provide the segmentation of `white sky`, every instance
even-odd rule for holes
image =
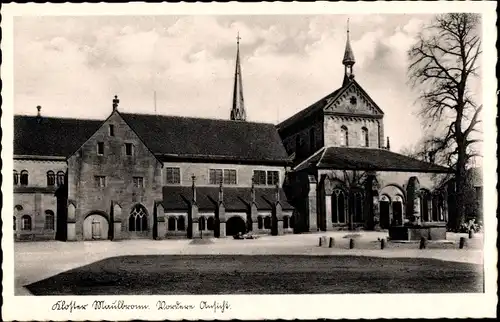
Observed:
[[[432,15],[394,15],[238,16],[141,16],[19,17],[14,20],[14,103],[16,114],[36,114],[36,105],[42,105],[42,115],[50,116],[105,119],[111,111],[113,95],[119,95],[120,101],[119,111],[154,114],[154,91],[156,91],[158,114],[229,119],[231,103],[237,31],[240,31],[244,96],[249,121],[278,123],[340,87],[343,76],[342,60],[346,37],[346,20],[350,18],[351,43],[356,59],[354,70],[357,80],[385,113],[385,135],[391,137],[391,148],[395,150],[416,143],[423,133],[416,115],[415,94],[407,84],[407,61],[406,52],[413,42],[422,24],[428,22]]]

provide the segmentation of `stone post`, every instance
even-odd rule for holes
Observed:
[[[198,233],[193,224],[194,224],[194,218],[198,218],[198,209],[196,201],[196,188],[195,184],[196,178],[193,174],[192,179],[192,200],[191,200],[189,209],[188,213],[187,234],[187,238],[192,239],[193,237],[193,233]],[[196,226],[198,226],[197,223]]]
[[[164,216],[165,211],[163,206],[161,202],[157,202],[156,205],[156,230],[157,228],[156,235],[157,239],[162,239],[166,237],[167,231],[167,223],[165,219],[165,214]]]
[[[325,200],[324,204],[326,225],[326,230],[330,230],[328,229],[331,228],[333,229],[332,214],[332,195],[329,195],[325,194]]]

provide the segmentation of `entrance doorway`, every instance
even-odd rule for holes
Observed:
[[[102,215],[98,213],[93,213],[86,217],[84,221],[84,225],[83,230],[84,240],[107,240],[109,235],[108,236],[109,230],[109,224],[107,219]]]
[[[232,236],[236,235],[241,232],[242,234],[246,232],[246,226],[245,222],[242,218],[237,216],[233,216],[226,221],[226,235],[228,236]]]

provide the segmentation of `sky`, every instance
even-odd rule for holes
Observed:
[[[432,15],[361,15],[201,16],[32,16],[16,17],[14,23],[14,114],[35,115],[37,105],[42,105],[42,115],[48,116],[104,119],[111,113],[114,94],[120,98],[119,110],[124,112],[228,119],[230,114],[236,47],[236,36],[239,31],[244,95],[248,121],[278,123],[310,105],[341,86],[344,70],[341,63],[345,48],[347,21],[349,17],[351,45],[356,59],[354,71],[358,82],[384,112],[385,135],[391,137],[391,148],[396,151],[416,143],[423,134],[421,125],[416,115],[419,106],[416,100],[417,93],[409,86],[407,74],[407,51],[414,42],[421,27],[432,19]]]

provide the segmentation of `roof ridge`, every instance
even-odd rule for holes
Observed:
[[[104,122],[106,120],[104,119],[98,119],[86,118],[66,117],[50,116],[46,116],[42,115],[41,118],[44,119],[48,119],[67,120],[88,121]],[[35,115],[30,115],[16,114],[15,113],[14,118],[18,117],[23,118],[36,118],[39,116]]]
[[[267,122],[246,121],[244,122],[236,120],[232,120],[217,118],[212,118],[194,117],[190,116],[174,115],[164,115],[136,113],[132,113],[120,112],[121,115],[143,116],[149,117],[170,118],[179,118],[186,119],[201,120],[220,121],[229,123],[246,124],[259,124],[270,125],[275,126],[275,124]]]

